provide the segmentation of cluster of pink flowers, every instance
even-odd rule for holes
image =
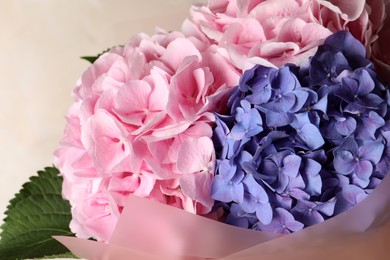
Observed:
[[[215,154],[211,138],[215,112],[222,112],[225,108],[230,89],[238,84],[241,71],[257,64],[280,66],[290,62],[298,64],[312,54],[325,37],[338,30],[347,29],[369,47],[374,41],[384,16],[382,4],[379,16],[374,15],[368,3],[377,1],[357,1],[350,5],[349,0],[339,1],[304,0],[244,0],[240,1],[226,0],[209,0],[207,4],[192,7],[189,18],[183,23],[182,32],[167,32],[160,30],[153,36],[139,34],[131,38],[125,46],[114,48],[104,54],[83,74],[74,91],[74,103],[68,112],[66,129],[59,148],[55,153],[55,166],[59,168],[64,179],[62,196],[71,202],[73,218],[70,227],[78,237],[85,238],[93,237],[100,241],[108,241],[128,196],[132,194],[177,207],[196,214],[210,215],[214,203],[209,194],[215,166]]]
[[[104,241],[108,240],[128,195],[132,194],[151,199],[198,214],[206,214],[210,212],[213,205],[209,192],[214,171],[215,157],[211,139],[212,131],[210,123],[214,121],[214,115],[208,111],[218,111],[223,108],[230,88],[236,84],[239,74],[220,49],[216,46],[210,46],[202,51],[198,50],[192,42],[176,32],[170,33],[160,32],[152,37],[142,34],[133,37],[125,47],[113,49],[99,58],[83,75],[74,92],[75,102],[71,108],[67,118],[68,124],[60,147],[56,152],[56,165],[64,176],[63,196],[71,202],[73,217],[71,228],[81,237],[93,237]]]
[[[193,6],[190,11],[190,18],[183,23],[182,29],[187,37],[204,42],[214,43],[227,50],[228,54],[234,65],[243,70],[250,69],[256,64],[280,67],[287,63],[299,64],[315,53],[318,45],[322,44],[324,39],[334,32],[345,30],[349,31],[366,46],[369,53],[373,43],[377,38],[377,34],[383,22],[384,16],[384,5],[383,0],[358,0],[354,1],[342,0],[335,1],[315,0],[244,0],[240,1],[220,0],[210,0],[207,5]]]

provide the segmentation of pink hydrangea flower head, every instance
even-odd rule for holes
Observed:
[[[73,219],[71,225],[71,230],[81,237],[93,237],[101,241],[108,241],[129,194],[150,199],[195,213],[205,215],[210,213],[213,203],[209,193],[214,171],[215,157],[211,139],[214,119],[212,112],[224,110],[230,89],[238,83],[239,72],[230,61],[226,50],[215,45],[204,45],[200,48],[180,32],[168,33],[160,29],[154,36],[139,34],[131,38],[125,46],[114,48],[100,57],[84,72],[74,91],[74,103],[70,109],[67,118],[67,125],[59,147],[55,153],[55,166],[59,168],[64,179],[63,186],[63,196],[71,202]]]
[[[235,66],[243,70],[251,68],[255,64],[279,67],[287,63],[299,64],[315,53],[317,46],[321,44],[326,37],[337,31],[348,30],[367,47],[369,56],[371,52],[371,47],[377,38],[377,34],[383,21],[384,13],[384,5],[383,0],[360,0],[356,1],[342,0],[327,1],[323,0],[247,0],[239,1],[235,0],[209,0],[206,4],[193,6],[190,12],[190,18],[183,23],[182,31],[199,46],[199,42],[216,44],[221,47],[226,49]]]

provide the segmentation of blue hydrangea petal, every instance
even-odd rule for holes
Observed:
[[[273,213],[271,205],[268,203],[259,203],[258,205],[257,203],[256,215],[260,222],[266,225],[267,224],[271,223],[273,215]]]
[[[322,113],[326,114],[328,103],[328,96],[327,94],[325,95],[317,102],[313,105],[312,104],[312,109],[315,110],[321,111]]]
[[[246,134],[248,130],[244,125],[243,125],[238,124],[234,125],[231,131],[230,135],[233,140],[238,141],[243,139]]]
[[[276,205],[290,211],[292,207],[293,203],[293,198],[290,196],[286,194],[281,194],[275,193],[275,200],[274,205]]]
[[[350,151],[342,150],[343,151],[339,151],[335,154],[334,163],[334,167],[336,171],[342,174],[348,174],[354,171],[356,163],[355,157]]]
[[[362,68],[358,68],[352,73],[351,78],[357,79],[356,80],[359,82],[357,91],[356,92],[357,95],[359,96],[363,96],[368,94],[374,90],[375,84],[369,73],[368,73],[366,69]]]
[[[244,192],[244,198],[242,202],[241,201],[240,206],[244,212],[249,213],[256,213],[257,204],[256,200],[257,199],[248,192]]]
[[[357,186],[366,190],[369,184],[370,184],[370,179],[372,178],[364,179],[363,179],[359,177],[355,174],[351,176],[351,179],[350,184],[356,185]]]
[[[221,201],[224,202],[231,202],[233,201],[237,203],[241,203],[243,201],[244,195],[244,190],[242,182],[237,184],[230,181],[226,182],[227,181],[218,175],[216,175],[212,183],[211,192],[211,197],[215,200]]]
[[[245,97],[245,100],[249,101],[251,104],[256,105],[260,105],[265,103],[268,102],[271,96],[272,91],[270,86],[268,84],[267,86],[263,88],[261,92],[255,92],[252,94]]]
[[[357,124],[356,120],[352,117],[350,117],[344,118],[346,117],[340,118],[339,116],[335,122],[334,126],[336,131],[340,134],[344,136],[348,136],[352,134],[356,129]]]
[[[260,204],[264,204],[269,203],[269,199],[267,194],[262,186],[256,182],[256,181],[251,174],[247,174],[243,180],[244,185],[245,183],[245,187],[246,191],[250,193],[253,197],[256,203]]]
[[[358,83],[355,79],[347,77],[343,77],[341,86],[338,88],[335,94],[338,97],[347,102],[354,102],[357,97],[358,99],[358,91],[359,87]]]
[[[306,200],[310,199],[310,195],[303,190],[296,188],[295,188],[290,191],[289,192],[290,196],[298,200]]]
[[[346,150],[351,152],[352,154],[357,155],[358,155],[358,145],[356,141],[353,137],[354,136],[350,136],[350,137],[345,138],[338,148],[335,150]]]
[[[263,107],[273,112],[286,112],[290,111],[293,106],[295,105],[297,97],[292,93],[287,93],[285,94],[278,94],[276,98],[273,100],[267,103],[260,105]]]
[[[237,168],[237,166],[233,164],[228,160],[222,160],[218,165],[218,176],[221,176],[224,180],[229,181],[233,178],[236,172]]]
[[[249,81],[254,77],[256,70],[260,69],[256,67],[253,67],[252,69],[246,70],[240,78],[239,83],[239,87],[238,89],[244,93],[249,91],[250,87],[251,89]]]
[[[295,75],[291,72],[289,67],[285,66],[287,67],[284,67],[280,68],[277,76],[273,84],[279,86],[281,93],[288,93],[301,86],[298,80]]]
[[[353,67],[365,67],[371,63],[366,59],[366,51],[365,47],[361,42],[354,38],[350,32],[344,31],[339,31],[329,36],[324,42],[324,46],[328,46],[334,49],[342,52],[349,62],[347,63],[355,65]]]
[[[373,164],[377,164],[381,158],[384,150],[384,145],[383,143],[379,141],[374,141],[376,142],[371,142],[364,145],[360,147],[359,148],[358,150],[359,158],[370,161]]]
[[[294,112],[294,113],[300,110],[305,104],[309,96],[309,95],[308,91],[304,90],[300,89],[302,90],[297,90],[293,91],[293,93],[296,97],[296,101],[293,107],[290,108],[290,112]]]
[[[291,155],[287,155],[283,160],[283,166],[282,170],[284,175],[289,177],[294,178],[298,175],[301,162],[302,158],[296,155],[292,154]]]
[[[309,70],[310,76],[310,80],[312,85],[330,85],[337,82],[337,77],[341,72],[350,68],[348,61],[342,53],[337,51],[328,51],[326,52],[317,54],[313,57],[312,57],[310,66]]]
[[[307,226],[310,226],[324,221],[324,219],[322,215],[316,209],[317,205],[316,203],[308,201],[298,201],[296,206],[293,208],[291,212],[295,218]]]
[[[228,117],[217,115],[216,116],[216,126],[213,133],[213,142],[216,149],[216,150],[220,151],[221,157],[222,158],[226,158],[228,153],[228,151],[233,145],[233,144],[230,139],[229,141],[227,136],[230,132],[230,130],[225,122],[226,119],[226,122]]]
[[[376,165],[376,170],[382,178],[383,177],[390,171],[390,131],[385,131],[381,133],[385,141],[385,145],[384,149],[383,154],[380,160]]]
[[[234,201],[238,203],[242,202],[244,194],[244,188],[240,178],[236,175],[237,171],[237,167],[231,164],[229,160],[222,160],[218,165],[218,174],[214,177],[211,188],[211,197],[216,200],[224,202],[229,202]]]
[[[375,112],[374,111],[370,111],[368,115],[362,115],[358,123],[357,129],[356,132],[356,138],[360,139],[361,140],[375,140],[375,134],[377,130],[381,127],[385,125],[385,123],[384,119]]]
[[[233,203],[230,208],[230,211],[225,221],[228,225],[229,224],[244,228],[248,228],[250,227],[258,221],[257,216],[256,218],[255,214],[251,214],[247,213],[241,209],[241,207],[237,204]]]
[[[267,232],[275,232],[285,234],[291,233],[291,231],[296,231],[301,230],[304,226],[303,224],[295,220],[293,216],[286,210],[282,208],[276,208],[275,211],[275,215],[270,224],[266,225],[259,223],[259,226],[260,230]]]
[[[371,93],[370,93],[366,95],[362,97],[361,97],[357,100],[357,104],[361,106],[362,107],[377,110],[380,105],[385,103],[385,100],[378,96],[378,95]],[[383,107],[387,108],[387,105]]]
[[[295,119],[291,124],[291,126],[295,129],[296,129],[297,134],[301,140],[305,143],[308,148],[314,150],[320,147],[324,144],[324,140],[320,131],[316,126],[310,123],[310,120],[307,112],[303,113],[300,113],[295,115]]]
[[[335,131],[336,126],[335,126],[337,122],[334,120],[332,120],[332,121],[328,123],[323,125],[321,128],[321,132],[323,135],[323,137],[334,144],[339,144],[341,143],[344,136],[342,135],[337,131]]]
[[[267,110],[265,110],[266,120],[266,124],[270,127],[280,127],[288,125],[293,122],[294,118],[294,114],[290,113],[286,113],[282,112],[280,113],[274,112]]]
[[[364,190],[354,185],[348,185],[341,191],[341,195],[347,202],[351,204],[351,206],[354,206],[360,202],[367,197],[367,195],[364,191]]]
[[[306,185],[305,190],[307,193],[313,196],[320,195],[322,186],[322,181],[321,177],[320,172],[322,168],[321,164],[316,161],[312,159],[309,158],[304,160],[304,164],[301,170],[301,174]]]
[[[331,217],[334,213],[335,206],[336,202],[336,198],[334,196],[333,198],[325,202],[317,202],[317,205],[316,210],[322,214],[328,217]]]
[[[240,106],[240,102],[242,101],[245,96],[246,95],[242,92],[241,91],[239,87],[237,86],[232,89],[230,97],[229,97],[227,105],[230,109],[229,113],[230,112],[233,115],[236,110],[236,108]]]
[[[373,170],[373,165],[368,161],[361,160],[363,161],[358,161],[355,166],[355,173],[358,178],[362,180],[369,180],[369,179],[372,174]],[[368,184],[369,181],[366,183]]]
[[[307,146],[310,149],[317,149],[321,147],[325,142],[318,128],[314,125],[310,123],[306,123],[301,127],[299,132],[297,132],[298,135]]]

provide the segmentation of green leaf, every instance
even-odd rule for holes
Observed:
[[[70,253],[67,253],[56,255],[47,256],[39,258],[40,259],[46,259],[61,258],[78,258],[78,257],[69,252]]]
[[[79,58],[89,61],[92,64],[102,55],[107,52],[111,50],[109,49],[111,48],[107,49],[100,53],[95,56],[83,56]]]
[[[69,228],[69,223],[71,219],[70,204],[61,197],[62,178],[57,169],[52,167],[48,167],[43,171],[39,171],[37,176],[31,177],[29,182],[25,183],[19,193],[11,200],[6,212],[4,223],[1,227],[2,230],[0,244],[0,259],[5,260],[12,259],[41,258],[47,256],[69,254],[69,250],[51,237],[55,235],[73,235]]]

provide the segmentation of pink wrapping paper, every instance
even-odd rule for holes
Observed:
[[[390,241],[390,177],[386,177],[378,187],[364,200],[352,209],[324,222],[305,229],[294,234],[284,235],[242,229],[221,223],[152,201],[132,196],[130,197],[108,244],[70,237],[54,237],[69,248],[75,255],[88,259],[233,259],[336,259],[390,259],[390,246],[386,244]]]

